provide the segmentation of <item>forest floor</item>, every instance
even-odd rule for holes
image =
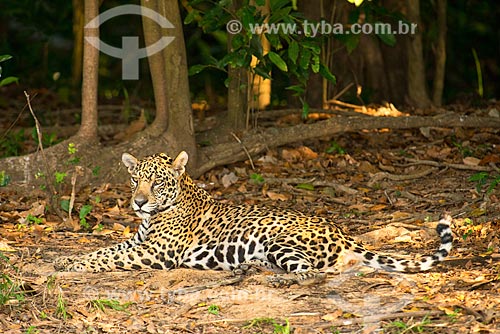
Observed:
[[[274,288],[266,284],[266,271],[235,281],[229,272],[191,270],[78,273],[55,272],[52,263],[58,256],[84,253],[125,240],[133,234],[139,222],[129,207],[130,192],[126,180],[121,184],[104,184],[97,188],[85,188],[77,193],[73,217],[86,228],[76,232],[61,229],[60,219],[44,213],[47,202],[44,191],[36,190],[27,195],[12,185],[0,189],[0,333],[11,333],[500,333],[500,253],[499,249],[500,171],[494,166],[500,163],[499,130],[424,129],[399,131],[380,130],[345,134],[328,141],[313,141],[272,150],[253,160],[254,170],[249,161],[212,170],[196,181],[216,198],[226,202],[270,205],[295,209],[332,219],[348,233],[363,241],[370,249],[407,256],[433,253],[439,242],[433,229],[441,213],[448,212],[453,215],[454,244],[450,257],[429,272],[412,274],[391,273],[364,268],[341,275],[329,275],[323,284]]]

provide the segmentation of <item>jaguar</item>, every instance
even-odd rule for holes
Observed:
[[[132,195],[131,206],[142,221],[136,233],[128,240],[110,247],[99,249],[87,255],[63,257],[55,260],[55,268],[59,270],[97,272],[117,270],[135,270],[148,268],[169,270],[180,267],[203,269],[226,270],[243,275],[252,267],[265,267],[276,273],[268,277],[271,283],[288,284],[296,283],[307,284],[323,280],[327,273],[340,273],[362,265],[387,271],[406,272],[417,272],[429,270],[448,255],[452,247],[451,217],[447,214],[438,222],[436,230],[440,240],[439,248],[433,254],[409,259],[399,256],[391,256],[369,250],[361,243],[357,242],[329,218],[310,216],[298,211],[252,205],[233,205],[217,201],[206,191],[194,183],[185,170],[188,159],[187,153],[183,151],[174,159],[163,153],[151,155],[140,160],[127,153],[122,154],[122,160],[129,172]]]

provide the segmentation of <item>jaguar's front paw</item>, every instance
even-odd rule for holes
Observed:
[[[77,271],[81,272],[86,270],[85,266],[80,262],[78,258],[73,256],[68,256],[70,257],[63,257],[57,258],[54,262],[54,266],[56,270],[61,271]]]

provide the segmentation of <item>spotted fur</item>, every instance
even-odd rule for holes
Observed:
[[[164,154],[157,154],[139,160],[127,153],[123,154],[122,160],[131,175],[132,207],[142,221],[137,233],[129,240],[111,247],[100,249],[87,255],[61,258],[56,261],[56,268],[63,270],[96,272],[123,269],[129,270],[146,268],[171,269],[183,266],[198,269],[219,269],[240,272],[255,264],[279,271],[292,274],[292,281],[305,282],[309,280],[323,277],[325,272],[343,272],[357,263],[388,271],[411,272],[428,270],[447,256],[452,248],[451,217],[447,216],[438,222],[437,231],[441,241],[439,249],[432,255],[424,256],[417,260],[406,260],[376,253],[368,250],[348,236],[333,222],[326,218],[308,216],[299,212],[258,206],[230,205],[216,201],[204,190],[195,185],[184,170],[189,157],[183,152],[174,160]]]

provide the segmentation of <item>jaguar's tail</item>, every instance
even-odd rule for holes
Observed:
[[[417,272],[429,270],[437,263],[443,261],[444,258],[448,256],[451,250],[453,238],[450,224],[451,226],[452,219],[450,215],[445,215],[439,222],[436,229],[441,241],[440,247],[438,249],[434,254],[423,256],[421,258],[413,260],[407,260],[394,258],[390,256],[378,254],[370,251],[363,252],[363,264],[378,269],[382,269],[387,271],[408,272]]]

